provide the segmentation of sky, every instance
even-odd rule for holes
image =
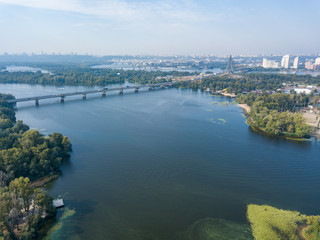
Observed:
[[[233,55],[278,54],[315,54],[320,53],[320,0],[314,0],[304,1],[300,0],[0,0],[0,54],[7,53],[11,54],[28,53],[57,53],[66,54],[73,53],[103,56],[103,55],[170,54],[188,55],[193,54]]]

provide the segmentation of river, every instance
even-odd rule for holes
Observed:
[[[246,208],[248,203],[267,204],[280,208],[296,210],[306,214],[320,214],[320,193],[319,189],[320,177],[319,142],[315,141],[296,142],[267,136],[251,131],[246,124],[242,110],[230,99],[210,95],[204,92],[173,88],[135,94],[131,93],[120,96],[115,94],[103,98],[99,95],[88,95],[86,100],[81,100],[79,96],[65,99],[65,103],[59,103],[58,99],[40,101],[40,106],[36,107],[34,102],[18,103],[17,119],[21,119],[32,128],[38,129],[44,134],[59,132],[69,137],[73,146],[73,152],[70,161],[62,166],[62,176],[55,182],[47,186],[50,194],[55,197],[59,195],[63,198],[67,208],[59,210],[59,217],[67,209],[74,210],[75,214],[63,220],[57,230],[52,232],[48,239],[166,240],[187,239],[185,234],[199,240],[209,228],[219,232],[226,228],[224,235],[229,234],[236,236],[247,229]],[[89,87],[62,87],[16,84],[0,84],[0,92],[11,93],[17,97],[44,95],[53,93],[70,92],[93,89]]]

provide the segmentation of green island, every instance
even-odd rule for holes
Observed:
[[[44,136],[35,130],[29,130],[29,127],[21,121],[16,121],[15,112],[12,106],[5,101],[14,97],[12,95],[0,94],[0,239],[39,239],[40,230],[46,223],[49,218],[55,217],[56,210],[52,202],[52,197],[47,195],[45,191],[34,186],[39,187],[56,177],[59,172],[59,168],[62,163],[70,158],[71,145],[68,138],[58,133],[54,133],[48,136]]]
[[[309,240],[313,240],[320,239],[320,216],[308,216],[300,213],[296,211],[291,211],[279,209],[266,205],[261,205],[249,204],[247,210],[247,217],[252,229],[252,233],[254,238],[258,240],[284,240],[282,239],[298,240],[302,239]]]

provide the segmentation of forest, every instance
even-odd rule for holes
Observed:
[[[54,133],[48,136],[44,136],[35,130],[29,130],[29,127],[21,121],[16,121],[13,105],[7,103],[6,99],[12,99],[13,95],[0,94],[0,238],[9,239],[36,239],[39,235],[39,230],[45,223],[47,218],[54,216],[56,211],[52,204],[52,198],[40,189],[31,187],[31,181],[45,176],[59,172],[59,168],[62,163],[70,158],[71,146],[68,138],[59,133]]]
[[[259,95],[250,93],[245,95],[241,94],[237,94],[237,102],[246,104],[251,107],[250,113],[247,122],[251,127],[273,135],[302,138],[310,138],[311,128],[307,124],[301,113],[295,112],[298,107],[307,105],[309,98],[305,95],[287,94],[282,93],[270,94],[263,94]]]
[[[0,71],[0,83],[40,84],[47,85],[71,85],[94,86],[104,86],[108,84],[123,83],[126,81],[139,84],[152,83],[159,81],[166,81],[170,79],[170,77],[177,76],[185,76],[191,74],[187,72],[170,71],[170,72],[135,70],[128,70],[112,69],[84,67],[77,65],[48,65],[46,69],[50,69],[51,73],[33,72],[16,72]]]

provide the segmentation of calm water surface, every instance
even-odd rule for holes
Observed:
[[[280,208],[297,210],[307,214],[320,214],[320,176],[319,141],[295,142],[265,136],[251,131],[245,123],[245,119],[240,108],[230,100],[197,91],[172,89],[167,90],[101,97],[97,95],[88,95],[86,101],[80,100],[79,96],[67,99],[63,105],[56,100],[40,100],[40,107],[35,107],[33,102],[18,104],[17,118],[46,134],[58,131],[69,137],[73,145],[72,159],[62,167],[62,176],[48,187],[51,195],[56,196],[61,195],[69,209],[74,209],[76,213],[64,221],[60,230],[51,236],[51,239],[61,239],[160,240],[183,239],[181,235],[189,229],[192,224],[205,218],[223,219],[236,224],[246,224],[246,205],[250,203],[269,204]],[[0,92],[11,93],[18,97],[91,89],[86,87],[63,87],[0,84]]]

